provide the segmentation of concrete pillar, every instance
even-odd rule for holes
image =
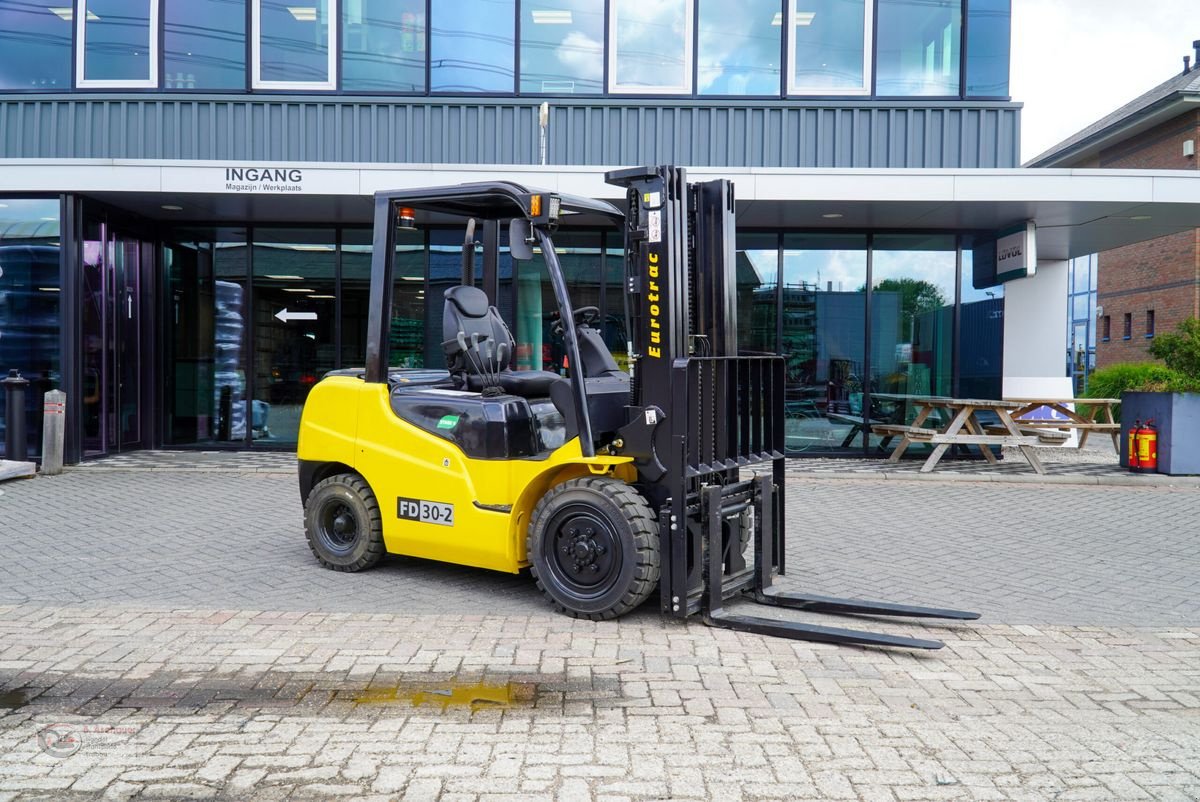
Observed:
[[[1068,321],[1068,261],[1039,260],[1035,275],[1005,284],[1004,342],[1003,357],[1003,397],[1008,398],[1071,398],[1074,394],[1071,378],[1067,375]]]

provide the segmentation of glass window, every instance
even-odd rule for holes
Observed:
[[[60,274],[59,203],[58,199],[24,200],[0,198],[0,369],[5,377],[15,367],[30,383],[26,390],[26,411],[27,453],[34,456],[40,454],[44,392],[61,387],[59,340],[60,305]],[[4,453],[5,392],[0,392],[0,456]]]
[[[790,234],[784,237],[782,304],[783,338],[778,351],[786,356],[785,399],[785,440],[788,453],[833,450],[852,447],[864,435],[865,341],[867,258],[866,235]]]
[[[720,95],[778,95],[781,90],[780,77],[782,14],[780,0],[744,0],[736,5],[720,0],[700,0],[699,8],[698,93]]]
[[[1155,310],[1147,310],[1145,326],[1146,327],[1145,336],[1152,339],[1155,335]]]
[[[422,231],[397,228],[393,274],[392,312],[389,331],[389,363],[391,367],[424,368],[425,237]],[[372,231],[368,229],[347,229],[342,235],[341,290],[342,329],[341,364],[344,368],[365,365],[372,249]]]
[[[245,0],[188,0],[188,2],[169,2],[165,4],[164,37],[164,89],[241,89],[245,87]]]
[[[959,96],[960,90],[961,0],[878,0],[876,94],[882,96]]]
[[[774,234],[755,234],[745,233],[737,236],[736,267],[738,330],[739,350],[767,353],[777,353],[777,320],[776,301],[779,267],[778,237]]]
[[[312,387],[325,373],[337,366],[335,347],[335,231],[319,229],[254,229],[253,263],[254,403],[265,402],[265,425],[258,439],[274,443],[291,444],[296,442],[303,403]]]
[[[0,0],[0,89],[56,91],[65,91],[71,88],[70,74],[72,37],[71,26],[73,14],[70,4],[63,7],[49,7],[24,0]]]
[[[1093,260],[1093,256],[1086,256],[1071,260],[1070,265],[1072,276],[1072,292],[1078,293],[1086,292],[1093,288],[1089,284],[1092,275],[1091,264]]]
[[[510,93],[514,91],[515,33],[515,0],[461,0],[455,3],[434,3],[432,7],[430,75],[432,91],[466,93],[477,92]]]
[[[516,340],[516,368],[557,371],[563,368],[566,355],[566,346],[562,335],[554,333],[558,307],[541,248],[534,246],[534,259],[517,264],[518,317],[514,332]],[[553,237],[573,309],[592,306],[604,313],[601,297],[601,236],[599,232],[560,232]],[[601,334],[610,331],[615,321],[606,321]],[[623,309],[615,314],[623,318]]]
[[[303,5],[296,5],[297,0],[253,0],[254,87],[259,88],[333,89],[336,85],[333,34],[337,0],[303,0]]]
[[[83,0],[87,11],[76,23],[78,35],[82,45],[77,51],[79,60],[78,85],[83,86],[122,87],[156,87],[158,83],[158,2],[154,0]]]
[[[425,0],[343,0],[343,25],[342,84],[344,89],[353,91],[425,92],[426,44]]]
[[[1090,295],[1087,293],[1077,294],[1072,296],[1072,320],[1088,320],[1090,316],[1089,311],[1089,305]]]
[[[1127,340],[1131,339],[1132,331],[1132,313],[1125,313],[1123,319],[1123,339]]]
[[[605,295],[603,339],[621,370],[628,371],[628,359],[629,343],[627,326],[626,303],[629,297],[624,290],[624,249],[620,247],[621,236],[620,232],[608,231],[606,235],[605,272]]]
[[[603,92],[604,48],[604,25],[603,4],[588,0],[539,0],[539,2],[523,4],[521,23],[521,92],[526,93],[586,93],[597,94]]]
[[[610,67],[610,91],[630,93],[690,93],[692,88],[692,0],[612,0],[609,50],[614,60]]]
[[[905,409],[902,417],[897,413],[895,423],[909,423],[915,416],[915,409],[905,396],[952,396],[953,317],[956,279],[956,245],[954,236],[890,235],[875,237],[873,255],[871,389],[878,397]]]
[[[793,22],[790,44],[792,69],[789,75],[789,94],[864,94],[869,93],[871,16],[873,4],[860,0],[788,0],[788,13]]]
[[[958,351],[958,369],[959,383],[955,394],[968,398],[1002,398],[1002,369],[1004,313],[1004,284],[977,289],[973,285],[973,255],[970,238],[963,237],[960,317]]]
[[[163,250],[168,309],[166,337],[163,342],[166,369],[164,377],[165,439],[171,446],[243,441],[263,436],[268,427],[268,403],[259,399],[247,405],[247,256],[245,229],[177,230]]]
[[[968,5],[967,32],[966,95],[974,97],[1009,97],[1011,22],[1011,0],[971,0]]]

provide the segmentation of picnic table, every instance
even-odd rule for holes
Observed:
[[[920,470],[921,474],[931,472],[949,449],[954,446],[978,446],[989,464],[999,464],[990,446],[1016,446],[1038,475],[1046,472],[1033,448],[1038,445],[1064,443],[1069,434],[1060,431],[1046,430],[1022,432],[1013,418],[1013,412],[1022,408],[1021,404],[1013,401],[922,396],[898,396],[913,406],[918,413],[909,425],[894,424],[872,425],[872,432],[883,435],[901,435],[902,439],[887,460],[896,463],[912,443],[929,443],[935,446]],[[926,425],[937,413],[945,413],[941,418],[946,422],[936,429]],[[998,427],[979,418],[980,413],[989,413],[1001,422]]]
[[[1040,430],[1079,431],[1078,448],[1082,449],[1092,431],[1109,433],[1115,449],[1119,452],[1120,423],[1115,422],[1114,407],[1121,403],[1120,399],[1102,398],[1011,398],[1006,400],[1022,405],[1011,415],[1019,427],[1027,432]],[[1061,416],[1056,418],[1029,418],[1030,413],[1044,407]],[[1086,412],[1078,411],[1081,406],[1087,408]],[[1096,419],[1103,411],[1103,420]]]

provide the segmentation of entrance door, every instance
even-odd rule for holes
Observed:
[[[140,279],[143,255],[148,252],[142,241],[111,229],[107,224],[93,220],[85,224],[83,271],[82,326],[83,340],[83,370],[82,393],[83,447],[85,456],[95,456],[141,447],[141,381],[142,373],[140,295]]]

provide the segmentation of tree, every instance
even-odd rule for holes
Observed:
[[[1176,331],[1159,335],[1154,339],[1149,348],[1150,355],[1165,362],[1166,366],[1183,374],[1192,379],[1200,380],[1200,319],[1192,317],[1185,320],[1179,325]]]
[[[908,278],[886,279],[878,283],[875,291],[898,293],[901,299],[901,311],[905,320],[910,320],[923,314],[946,306],[947,302],[940,288],[934,284],[924,280]]]

